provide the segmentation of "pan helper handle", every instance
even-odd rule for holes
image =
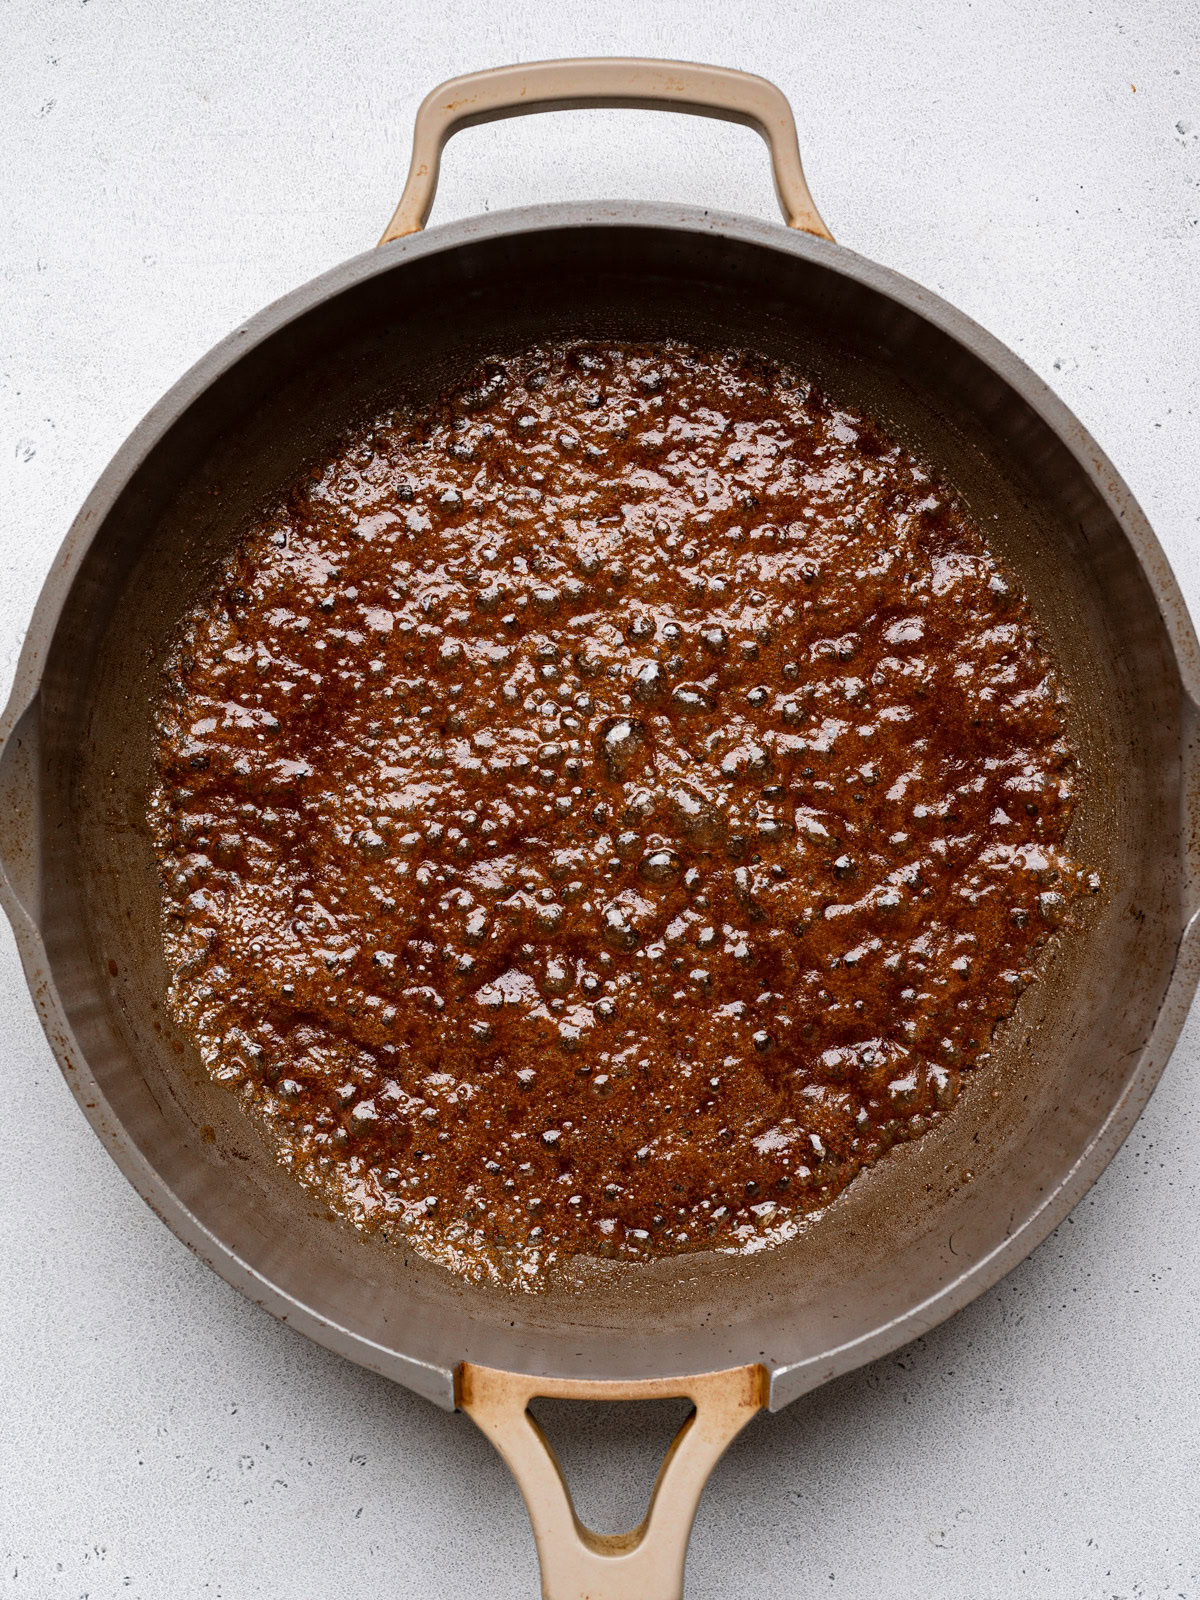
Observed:
[[[709,1476],[729,1443],[766,1402],[768,1385],[765,1369],[752,1365],[673,1380],[601,1381],[544,1379],[463,1363],[458,1372],[458,1403],[494,1444],[514,1475],[529,1511],[539,1557],[543,1600],[682,1600],[686,1551],[699,1500]],[[695,1407],[670,1446],[657,1477],[646,1516],[637,1528],[625,1534],[598,1535],[580,1522],[555,1453],[527,1406],[538,1396],[565,1399],[643,1400],[687,1396]]]
[[[423,229],[434,202],[442,150],[449,138],[462,129],[495,120],[545,111],[592,108],[658,109],[699,115],[751,126],[769,146],[777,196],[787,225],[825,239],[833,239],[812,200],[803,171],[793,115],[787,98],[776,85],[759,76],[720,67],[665,60],[626,58],[588,58],[538,62],[502,67],[449,80],[432,91],[419,106],[415,122],[412,161],[402,198],[380,241],[381,245]]]

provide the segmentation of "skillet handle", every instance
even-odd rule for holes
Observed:
[[[454,78],[434,89],[421,103],[415,119],[412,161],[402,198],[379,243],[383,244],[423,229],[433,205],[442,150],[448,139],[463,128],[509,117],[573,108],[622,108],[670,110],[749,125],[765,139],[770,151],[776,192],[787,224],[825,239],[833,239],[814,204],[804,176],[791,107],[779,87],[759,76],[714,66],[664,60],[629,58],[582,58],[513,65]]]
[[[457,1374],[457,1403],[490,1439],[513,1473],[529,1511],[539,1556],[543,1600],[682,1600],[687,1545],[701,1494],[712,1469],[730,1442],[768,1399],[766,1369],[754,1364],[677,1380],[610,1381],[550,1380],[464,1363]],[[555,1452],[527,1408],[537,1395],[551,1398],[625,1400],[688,1397],[696,1406],[668,1449],[654,1486],[646,1516],[637,1528],[625,1534],[599,1535],[580,1523]]]

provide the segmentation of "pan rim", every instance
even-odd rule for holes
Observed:
[[[79,568],[122,491],[147,454],[212,384],[251,350],[325,301],[419,258],[498,238],[581,228],[663,229],[724,237],[818,262],[903,306],[963,345],[1034,411],[1070,452],[1120,527],[1150,585],[1176,663],[1186,710],[1200,717],[1200,648],[1180,590],[1162,548],[1120,474],[1072,412],[1020,358],[939,295],[845,247],[765,221],[668,203],[604,201],[545,205],[461,219],[350,258],[263,308],[208,351],[174,383],[137,424],[98,478],[55,556],[33,612],[0,725],[0,774],[6,770],[34,718],[43,669]],[[374,1341],[282,1291],[199,1220],[151,1164],[105,1100],[73,1033],[56,987],[37,921],[20,896],[9,865],[0,859],[0,899],[13,925],[23,967],[52,1050],[81,1108],[120,1169],[150,1207],[188,1247],[240,1292],[319,1343],[454,1409],[454,1371]],[[1200,975],[1200,916],[1193,903],[1181,919],[1171,977],[1159,1011],[1117,1102],[1075,1161],[1016,1231],[925,1300],[860,1337],[771,1371],[770,1408],[777,1409],[814,1387],[904,1344],[967,1305],[1037,1247],[1092,1186],[1128,1135],[1166,1065]]]

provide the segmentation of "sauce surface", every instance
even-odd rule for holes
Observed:
[[[1060,689],[1021,594],[999,568],[951,490],[907,450],[791,372],[700,348],[565,344],[489,364],[424,417],[379,416],[261,519],[184,625],[157,708],[158,774],[149,816],[161,870],[171,1008],[217,1080],[233,1085],[284,1163],[338,1210],[467,1275],[536,1288],[555,1259],[575,1255],[643,1258],[707,1248],[755,1249],[788,1236],[884,1152],[945,1116],[1026,982],[1032,955],[1095,880],[1065,854],[1075,764]]]

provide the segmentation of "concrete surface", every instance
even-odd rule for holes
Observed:
[[[1195,604],[1200,600],[1200,505],[1196,490],[1200,333],[1200,23],[1192,0],[873,0],[671,0],[413,4],[411,0],[213,0],[201,8],[134,0],[6,0],[1,4],[0,687],[5,689],[41,578],[77,504],[134,421],[191,361],[260,304],[375,240],[399,195],[415,103],[441,77],[511,59],[600,52],[691,56],[767,72],[793,97],[815,198],[839,238],[940,290],[1015,347],[1079,412],[1134,485]],[[385,1600],[531,1597],[538,1591],[532,1543],[515,1489],[474,1427],[322,1352],[252,1308],[193,1259],[136,1199],[84,1124],[42,1039],[5,927],[0,951],[0,1594],[13,1600]],[[1195,1016],[1138,1130],[1090,1196],[1029,1263],[932,1337],[751,1427],[719,1468],[702,1507],[689,1565],[690,1600],[827,1596],[840,1600],[1200,1599],[1200,1271],[1194,1218],[1200,1195],[1200,1016]],[[774,207],[762,148],[748,131],[643,114],[591,113],[474,130],[451,146],[436,212],[440,219],[543,197],[665,196],[766,214]],[[558,1409],[583,1510],[610,1528],[639,1515],[662,1430],[656,1417]]]

